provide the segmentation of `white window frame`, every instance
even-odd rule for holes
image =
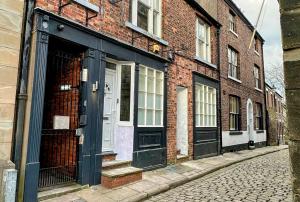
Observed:
[[[258,66],[254,65],[254,72],[255,84],[255,88],[261,90],[261,86],[263,85],[260,84],[261,80],[260,75],[261,77],[260,72],[260,68]]]
[[[228,47],[228,77],[231,78],[238,80],[240,80],[239,66],[238,61],[239,53],[232,48],[230,47]],[[233,74],[234,72],[230,70],[234,68],[235,68],[235,75]],[[233,62],[232,59],[233,61],[233,56],[235,56],[235,60]]]
[[[235,34],[237,34],[237,28],[236,19],[236,15],[230,11],[229,14],[229,30]]]
[[[196,21],[196,57],[197,57],[206,61],[210,63],[211,63],[211,38],[210,33],[211,35],[210,26],[206,23],[201,20],[202,19],[197,18]],[[201,40],[204,45],[202,48],[206,50],[203,50],[204,54],[204,56],[201,56],[199,52],[200,52],[199,48],[200,42]],[[200,37],[200,26],[202,26],[205,31],[204,35],[205,35],[204,37]]]
[[[120,126],[133,126],[133,122],[134,106],[134,94],[135,74],[135,64],[134,62],[122,61],[118,61],[113,59],[107,58],[106,61],[112,63],[116,65],[116,76],[117,84],[116,82],[117,88],[116,87],[117,93],[116,92],[117,99],[117,106],[116,110],[117,110],[116,114],[117,118],[116,119],[116,123]],[[120,116],[121,96],[121,72],[122,65],[127,65],[131,66],[131,80],[130,99],[130,120],[128,121],[120,121]]]
[[[200,83],[196,83],[195,91],[195,126],[198,127],[213,128],[217,127],[217,89]],[[212,95],[209,91],[209,89],[212,89]],[[202,92],[202,97],[201,95]]]
[[[138,94],[141,92],[145,93],[145,108],[141,108],[138,102],[138,110],[140,109],[145,110],[144,117],[144,123],[143,125],[139,124],[139,116],[137,117],[138,119],[138,127],[163,127],[164,125],[164,95],[164,72],[142,65],[140,65],[140,67],[145,68],[146,72],[145,78],[146,77],[144,85],[145,85],[145,91],[141,91],[140,88],[140,86],[138,86]],[[147,99],[148,93],[147,88],[148,90],[148,79],[147,81],[148,71],[150,68],[153,72],[154,70],[154,88],[153,107],[153,124],[151,125],[147,125],[147,110],[150,108],[147,108]],[[160,112],[161,110],[161,123],[160,125],[156,125],[156,111],[158,111],[157,109],[156,102],[156,96],[158,95],[162,96],[161,108]],[[158,94],[157,92],[156,85],[156,80],[157,80],[156,76],[156,72],[160,72],[162,74],[162,78],[161,79],[162,83],[161,90],[162,94]]]
[[[159,0],[156,1],[159,1],[159,10],[155,10],[154,8],[154,4],[156,0],[136,0],[131,0],[131,11],[132,9],[131,18],[132,24],[138,27],[137,23],[138,15],[137,16],[138,8],[138,2],[140,2],[142,3],[149,8],[148,17],[148,30],[144,30],[159,37],[161,37],[162,17],[162,2],[163,1]],[[153,33],[154,27],[153,29],[154,24],[153,19],[153,14],[155,11],[159,13],[157,17],[158,17],[157,31],[157,35]]]

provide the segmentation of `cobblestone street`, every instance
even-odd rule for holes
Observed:
[[[148,199],[148,202],[180,201],[184,202],[189,201],[245,201],[286,201],[290,202],[292,201],[289,165],[288,150],[277,152],[242,162],[218,171],[202,178],[193,181],[166,192]]]

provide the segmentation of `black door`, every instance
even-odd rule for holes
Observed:
[[[218,122],[218,82],[196,75],[194,75],[194,122],[194,159],[197,159],[217,155],[219,150]]]
[[[43,118],[41,139],[40,162],[39,182],[38,184],[40,189],[52,186],[66,184],[77,180],[78,168],[77,169],[79,146],[79,138],[76,134],[76,131],[79,127],[79,116],[81,105],[80,101],[81,95],[81,84],[80,73],[82,68],[83,52],[77,48],[64,43],[53,40],[49,48],[46,81]]]

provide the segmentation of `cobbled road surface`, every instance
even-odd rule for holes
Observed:
[[[289,161],[288,150],[284,150],[282,151],[266,155],[242,162],[220,170],[202,178],[193,181],[148,199],[147,202],[170,202],[174,201],[178,202],[201,201],[223,202],[230,201],[242,202],[261,201],[283,201],[292,202],[292,193],[290,178]]]

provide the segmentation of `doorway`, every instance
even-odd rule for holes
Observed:
[[[187,88],[183,87],[177,86],[176,90],[177,94],[177,115],[176,134],[177,156],[188,156],[188,92]]]
[[[117,107],[117,99],[116,95],[117,79],[116,65],[112,63],[107,62],[106,68],[105,71],[105,76],[104,97],[104,102],[103,123],[103,128],[102,151],[105,152],[109,152],[114,150],[114,134],[116,117]]]
[[[253,105],[251,100],[249,99],[248,98],[247,105],[247,131],[249,138],[249,142],[253,142],[254,144],[254,129],[253,112]]]
[[[40,166],[38,186],[40,190],[54,186],[66,184],[77,181],[78,168],[79,138],[76,133],[79,127],[82,85],[81,78],[82,63],[84,58],[84,50],[81,48],[69,43],[52,39],[49,47],[45,90],[44,107],[41,136],[40,157]]]

